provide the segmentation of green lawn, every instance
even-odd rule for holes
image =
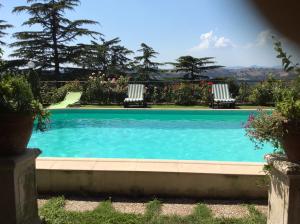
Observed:
[[[266,224],[266,217],[260,213],[252,205],[244,205],[248,207],[250,215],[248,217],[240,219],[224,218],[213,218],[211,211],[203,204],[198,204],[193,213],[193,214],[185,217],[175,216],[165,216],[160,214],[161,208],[161,201],[155,200],[148,202],[146,212],[144,215],[130,214],[126,214],[115,211],[110,201],[101,202],[97,208],[93,211],[83,212],[73,212],[65,211],[64,208],[65,201],[63,197],[50,199],[40,210],[40,216],[45,222],[45,224]]]
[[[158,109],[211,109],[210,107],[201,105],[191,106],[170,105],[150,105],[149,108]],[[100,109],[113,108],[117,109],[119,108],[123,108],[123,106],[119,105],[82,105],[81,108],[92,109]],[[259,106],[261,107],[248,105],[244,105],[242,106],[237,106],[236,109],[256,109],[260,108],[265,109],[273,109],[273,107]]]

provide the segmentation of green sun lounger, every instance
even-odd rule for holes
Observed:
[[[124,107],[128,107],[131,104],[146,107],[146,103],[144,99],[144,96],[145,86],[141,84],[129,84],[128,87],[128,96],[124,101]]]
[[[212,89],[213,98],[212,107],[213,107],[213,109],[216,104],[219,108],[220,105],[229,105],[230,107],[234,107],[235,105],[235,99],[232,98],[230,92],[229,94],[229,89],[228,84],[213,84]]]
[[[68,92],[65,97],[65,98],[62,102],[55,104],[52,105],[47,108],[49,109],[62,109],[66,108],[71,105],[76,103],[80,100],[82,93],[83,92]]]

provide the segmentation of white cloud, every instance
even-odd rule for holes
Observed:
[[[249,43],[245,45],[245,48],[260,47],[266,46],[267,44],[271,42],[272,34],[270,30],[265,30],[258,33],[258,34],[256,39],[254,43]]]
[[[233,47],[234,45],[231,40],[222,36],[223,37],[219,37],[212,32],[214,31],[212,31],[205,33],[201,34],[200,39],[200,43],[196,46],[191,49],[191,51],[199,51],[210,48],[210,47],[217,48]]]
[[[271,30],[266,30],[264,31],[263,31],[258,34],[256,42],[258,46],[263,46],[267,44],[271,39],[272,35],[270,31]]]
[[[200,50],[209,48],[211,42],[213,37],[213,31],[210,31],[210,32],[202,34],[200,37],[200,43],[195,47],[193,48],[196,50]]]
[[[221,37],[217,39],[214,44],[214,47],[219,48],[229,47],[233,47],[234,46],[231,40],[227,38],[223,37]]]

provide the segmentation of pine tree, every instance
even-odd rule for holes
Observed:
[[[214,65],[212,65],[216,63],[211,59],[215,59],[213,57],[209,57],[197,58],[190,56],[180,56],[176,61],[178,62],[173,63],[169,63],[167,64],[172,64],[175,68],[174,70],[177,72],[183,72],[187,73],[186,78],[193,80],[197,79],[197,77],[201,76],[205,71],[222,67],[224,66]]]
[[[66,10],[72,10],[81,2],[78,0],[27,0],[27,6],[19,6],[14,8],[13,12],[16,13],[25,12],[29,14],[30,18],[22,24],[31,27],[36,25],[42,29],[35,31],[26,31],[15,33],[14,36],[18,41],[10,45],[17,48],[11,56],[13,56],[26,61],[33,60],[38,67],[50,69],[49,68],[53,69],[58,80],[60,76],[60,69],[62,64],[71,62],[75,56],[73,51],[75,47],[70,44],[80,36],[90,36],[94,38],[101,34],[83,27],[85,25],[97,24],[97,22],[90,20],[84,20],[84,19],[72,21],[65,17]]]
[[[151,61],[152,58],[156,58],[156,57],[159,53],[155,51],[152,47],[149,46],[142,42],[141,47],[138,51],[138,52],[142,52],[142,55],[140,56],[135,57],[136,63],[136,69],[138,73],[138,79],[142,81],[147,81],[150,79],[150,75],[154,73],[158,73],[159,70],[158,67],[161,64],[156,62]]]
[[[132,51],[123,46],[119,44],[121,41],[118,37],[111,40],[106,41],[105,39],[101,38],[101,43],[97,43],[96,41],[91,41],[91,44],[87,45],[81,44],[77,49],[77,56],[74,61],[74,63],[83,68],[92,70],[99,71],[109,77],[114,76],[126,75],[126,73],[129,69],[127,64],[132,60],[128,56],[133,53]]]
[[[4,20],[1,20],[0,18],[0,61],[1,59],[1,58],[4,52],[2,48],[1,47],[7,44],[2,40],[3,37],[7,35],[8,34],[4,31],[7,29],[13,27],[13,26],[9,24]],[[2,7],[1,3],[0,6],[1,7]]]

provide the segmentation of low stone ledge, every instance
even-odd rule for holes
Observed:
[[[37,183],[38,191],[42,193],[59,193],[63,192],[76,193],[80,193],[85,192],[93,194],[104,194],[131,195],[135,194],[140,195],[154,195],[198,197],[219,198],[250,198],[254,199],[267,197],[267,187],[258,186],[266,174],[262,171],[263,163],[235,163],[196,161],[170,161],[105,159],[56,159],[52,158],[44,159],[42,158],[37,160]]]
[[[268,164],[278,171],[285,175],[300,175],[300,164],[298,163],[294,163],[287,161],[287,158],[283,155],[271,154],[269,154],[265,156],[265,158]]]

